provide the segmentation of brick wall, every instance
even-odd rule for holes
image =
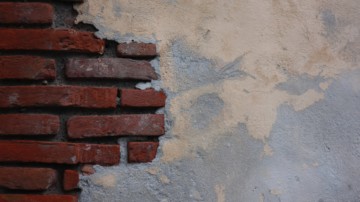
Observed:
[[[90,165],[97,164],[105,166],[117,165],[125,155],[120,155],[119,138],[127,142],[127,157],[122,161],[132,163],[141,163],[150,162],[155,158],[158,146],[158,137],[164,134],[164,115],[155,114],[156,110],[164,106],[166,97],[164,93],[152,89],[142,90],[134,89],[137,82],[159,79],[149,61],[157,57],[156,44],[130,43],[118,44],[100,39],[93,34],[95,30],[90,26],[73,24],[76,13],[72,9],[72,4],[80,1],[60,0],[43,2],[0,2],[0,151],[0,202],[48,201],[55,202],[70,202],[77,201],[79,176],[81,173],[87,175],[95,172]]]

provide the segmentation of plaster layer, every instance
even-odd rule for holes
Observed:
[[[162,138],[158,158],[151,164],[147,165],[101,168],[96,176],[85,178],[83,201],[105,201],[137,201],[146,196],[147,201],[290,201],[305,195],[300,201],[359,201],[359,185],[355,180],[358,176],[359,157],[356,146],[349,148],[359,137],[357,121],[360,117],[360,110],[355,103],[359,101],[360,13],[360,3],[356,0],[337,1],[333,0],[286,0],[282,1],[240,0],[236,1],[204,0],[193,1],[181,0],[155,0],[151,1],[135,0],[88,0],[74,8],[80,13],[76,21],[92,24],[99,30],[96,34],[102,38],[112,39],[121,42],[135,41],[157,42],[160,58],[153,61],[162,82],[151,82],[157,88],[162,87],[169,94],[165,111],[167,118],[167,134]],[[326,137],[332,137],[327,140],[333,150],[329,154],[321,149]],[[345,122],[346,135],[340,129],[345,126],[336,124]],[[137,190],[149,192],[142,195]],[[127,184],[136,190],[126,188]]]

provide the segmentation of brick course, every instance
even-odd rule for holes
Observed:
[[[53,20],[54,10],[51,4],[45,3],[25,3],[5,2],[0,2],[0,24],[51,24]]]
[[[54,80],[56,76],[56,67],[55,60],[36,56],[28,56],[18,55],[16,56],[0,56],[0,80],[20,79],[23,80]]]
[[[144,114],[140,115],[128,115],[106,116],[75,116],[69,119],[67,125],[69,138],[84,138],[93,137],[116,136],[159,136],[164,134],[164,116],[159,114]]]
[[[68,107],[91,108],[115,108],[117,103],[117,89],[115,88],[82,87],[78,86],[0,86],[0,108],[27,107]]]
[[[142,57],[153,57],[157,56],[156,46],[155,44],[147,43],[141,43],[133,42],[131,43],[122,43],[118,44],[117,49],[117,55],[120,57],[131,57],[135,58]]]
[[[72,58],[67,60],[66,65],[66,77],[74,79],[74,78],[101,79],[122,79],[151,80],[157,79],[157,75],[151,65],[148,61],[142,61],[126,59],[118,58],[101,58],[97,59],[79,58]]]
[[[122,89],[120,90],[121,94],[121,106],[128,107],[164,107],[165,105],[166,96],[164,92],[162,92],[156,91],[152,89],[144,90],[126,89]]]
[[[34,195],[26,194],[28,195],[22,194],[0,194],[0,202],[77,202],[78,200],[76,196],[66,195]]]
[[[0,50],[15,50],[48,51],[61,51],[74,52],[93,53],[97,53],[102,54],[104,50],[105,42],[95,37],[93,33],[89,32],[85,32],[66,29],[16,29],[4,28],[0,30]]]
[[[46,168],[32,168],[10,167],[0,167],[0,187],[11,189],[20,190],[45,190],[56,183],[57,177],[57,173],[54,169]]]
[[[71,143],[50,142],[34,141],[0,141],[0,162],[21,162],[44,163],[67,164],[73,165],[81,163],[107,165],[117,165],[120,161],[120,150],[119,145],[103,145],[93,144]]]
[[[60,128],[60,121],[59,117],[55,115],[41,114],[0,114],[0,135],[52,135],[57,134]]]

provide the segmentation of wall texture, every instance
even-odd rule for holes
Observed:
[[[97,174],[81,177],[82,190],[81,201],[109,201],[170,201],[315,201],[319,202],[336,201],[360,201],[360,169],[360,123],[360,71],[359,67],[360,51],[360,5],[358,0],[265,0],[198,0],[194,1],[186,0],[87,0],[83,3],[75,6],[78,13],[77,21],[94,25],[98,29],[96,36],[122,42],[136,41],[157,43],[161,58],[152,61],[161,77],[161,82],[143,83],[138,87],[151,86],[164,89],[168,96],[165,110],[167,122],[167,134],[160,139],[159,154],[152,163],[137,165],[122,164],[114,167],[96,167]]]

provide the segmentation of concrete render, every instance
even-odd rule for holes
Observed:
[[[158,112],[166,114],[166,135],[161,138],[157,157],[152,163],[131,165],[123,161],[120,166],[106,167],[96,166],[96,174],[82,177],[81,181],[82,193],[80,197],[82,202],[157,201],[163,202],[204,201],[225,202],[252,201],[298,201],[331,202],[344,201],[355,202],[360,201],[360,127],[360,42],[360,4],[358,0],[304,0],[300,1],[290,0],[239,0],[235,1],[209,0],[154,0],[150,1],[136,0],[87,0],[74,8],[78,11],[77,21],[94,25],[99,30],[96,34],[100,37],[121,42],[136,41],[157,43],[160,57],[152,62],[162,80],[148,84],[138,84],[140,88],[152,87],[164,89],[168,95],[167,106]],[[122,156],[126,156],[125,140],[120,138]]]

